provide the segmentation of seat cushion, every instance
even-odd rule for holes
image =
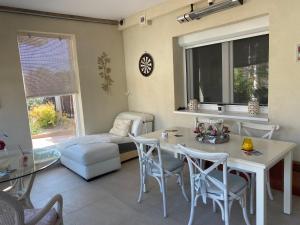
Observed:
[[[237,175],[228,173],[227,175],[228,191],[236,194],[237,193],[247,186],[247,181],[243,178]],[[215,170],[208,175],[215,178],[221,182],[223,182],[223,171]],[[211,193],[218,194],[222,194],[223,192],[218,188],[214,185],[210,185],[208,188],[208,192]]]
[[[58,219],[58,215],[55,209],[53,208],[35,225],[55,225]],[[25,224],[29,223],[41,210],[42,209],[25,209],[24,212],[25,220]]]
[[[80,144],[71,146],[67,148],[62,151],[61,152],[62,155],[81,164],[85,165],[89,165],[103,161],[109,160],[110,159],[119,157],[118,145],[113,143],[95,143],[91,144]]]
[[[164,170],[166,170],[172,172],[184,166],[184,162],[174,157],[174,154],[171,154],[163,152],[161,155],[162,159],[163,166]],[[152,171],[152,172],[159,173],[159,171],[155,166]],[[155,156],[154,159],[157,163],[158,161],[158,156]]]

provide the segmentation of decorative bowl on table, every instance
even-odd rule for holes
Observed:
[[[196,127],[194,132],[197,134],[196,139],[198,141],[202,143],[211,144],[220,144],[228,142],[230,139],[229,132],[230,132],[227,126],[224,126],[223,120],[219,119],[218,120],[208,119],[204,119],[200,120],[197,120]]]

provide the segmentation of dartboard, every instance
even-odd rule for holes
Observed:
[[[154,68],[154,62],[152,57],[149,53],[145,53],[140,57],[139,64],[139,69],[142,75],[148,77],[146,76],[150,76]]]

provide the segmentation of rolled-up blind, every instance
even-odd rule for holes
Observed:
[[[36,97],[66,95],[78,93],[78,89],[74,69],[74,63],[71,39],[68,37],[60,37],[29,34],[19,34],[18,39],[19,51],[26,96],[27,98]]]

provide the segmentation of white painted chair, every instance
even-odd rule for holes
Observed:
[[[62,200],[63,202],[61,195],[57,195],[52,198],[44,208],[40,209],[24,209],[21,203],[13,197],[8,194],[8,193],[0,191],[0,225],[36,225],[40,224],[47,225],[63,225],[62,209],[63,205]],[[56,204],[58,205],[56,210],[52,207]]]
[[[147,177],[149,176],[154,178],[158,182],[163,199],[163,213],[164,217],[167,217],[167,211],[166,188],[166,178],[173,176],[177,176],[177,182],[181,188],[182,193],[185,199],[189,201],[185,191],[183,177],[183,173],[184,163],[182,160],[174,158],[174,155],[163,152],[161,152],[159,140],[157,139],[151,139],[139,137],[135,137],[129,134],[129,137],[133,140],[136,145],[139,157],[140,173],[140,189],[138,199],[139,204],[142,199],[143,192],[147,192]]]
[[[248,122],[239,122],[238,125],[238,131],[240,135],[244,135],[252,137],[259,137],[267,139],[272,139],[272,137],[275,131],[279,129],[279,125],[265,124],[260,124]],[[235,170],[239,175],[239,173],[243,173],[247,178],[249,182],[250,196],[250,213],[254,215],[254,206],[255,184],[255,173],[251,173],[247,171],[239,170],[233,169],[235,168],[230,168],[229,171],[231,171]],[[267,170],[266,173],[266,182],[268,195],[271,200],[274,200],[273,195],[271,190],[270,181],[269,170]]]
[[[186,158],[188,162],[190,175],[191,195],[191,203],[190,216],[188,225],[192,225],[194,220],[194,211],[197,204],[197,200],[201,197],[205,205],[208,197],[213,200],[214,213],[216,210],[216,203],[220,207],[222,215],[222,219],[225,223],[225,225],[229,225],[229,217],[232,205],[234,200],[238,200],[242,208],[244,219],[247,225],[250,225],[247,213],[246,205],[247,193],[247,183],[245,179],[239,176],[227,173],[227,163],[228,153],[202,153],[197,150],[192,149],[179,145],[180,151]],[[212,165],[205,169],[202,169],[196,162],[199,160],[203,160],[212,162]],[[223,165],[223,171],[217,170],[219,165]]]

